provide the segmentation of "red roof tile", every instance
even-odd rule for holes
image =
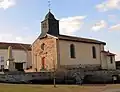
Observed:
[[[31,48],[31,44],[27,44],[17,43],[10,43],[4,42],[0,42],[0,49],[8,49],[9,45],[10,47],[11,45],[12,49],[21,50],[29,50],[30,52]]]

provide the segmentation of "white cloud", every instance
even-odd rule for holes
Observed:
[[[106,0],[106,1],[102,3],[97,5],[96,8],[100,11],[106,11],[114,9],[120,9],[120,0]]]
[[[119,20],[117,15],[113,14],[109,14],[108,17],[108,21],[114,23],[118,22]]]
[[[20,43],[27,43],[32,44],[32,43],[38,36],[39,35],[35,33],[33,34],[29,33],[31,34],[29,35],[28,36],[28,31],[25,31],[23,26],[23,28],[10,27],[6,25],[6,27],[1,28],[1,25],[0,28],[0,42],[7,42]],[[30,32],[31,32],[30,28],[27,27],[25,28],[29,29]]]
[[[118,17],[116,15],[112,14],[108,15],[108,18],[111,19],[116,19]]]
[[[20,43],[27,43],[32,44],[32,43],[36,38],[36,36],[23,36],[11,33],[4,33],[0,34],[0,42],[7,42]]]
[[[11,7],[15,5],[15,0],[0,0],[0,8],[6,9]]]
[[[111,31],[120,31],[120,24],[117,24],[112,26],[109,28]]]
[[[67,34],[72,35],[79,30],[80,30],[80,29],[82,26],[84,22],[83,20],[87,17],[85,16],[76,16],[72,17],[64,18],[60,19],[60,30],[61,34]]]
[[[21,43],[32,44],[35,39],[36,39],[38,35],[36,36],[37,35],[27,36],[23,36],[15,34],[9,33],[7,34],[0,34],[0,42],[8,42],[17,43]]]
[[[94,31],[98,31],[102,29],[107,27],[107,23],[103,20],[102,20],[98,22],[94,25],[93,24],[92,30]]]

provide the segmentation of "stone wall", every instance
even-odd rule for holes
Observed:
[[[113,76],[117,76],[117,82],[120,83],[120,70],[85,70],[87,71],[83,70],[78,69],[74,70],[68,70],[66,73],[67,76],[72,78],[72,76],[75,80],[77,74],[77,77],[82,78],[84,81],[84,83],[112,83],[113,81]]]
[[[70,82],[75,83],[76,83],[76,78],[77,80],[77,81],[81,81],[81,79],[82,79],[84,83],[110,83],[114,82],[112,80],[113,75],[117,75],[118,76],[118,80],[117,80],[120,84],[120,71],[118,70],[112,71],[114,70],[109,71],[105,70],[97,71],[88,71],[76,70],[72,71],[74,70],[69,70],[67,71],[56,71],[55,74],[56,82],[59,83],[65,83],[69,84]],[[9,83],[13,82],[18,83],[16,82],[20,83],[21,82],[26,83],[30,83],[31,81],[33,82],[37,81],[37,82],[41,83],[42,80],[44,84],[45,82],[48,83],[48,81],[52,81],[50,82],[53,83],[54,73],[52,72],[33,72],[29,73],[31,72],[27,73],[14,72],[12,73],[13,72],[9,73],[0,74],[0,82],[11,82]]]
[[[100,70],[101,68],[102,67],[98,64],[82,64],[78,65],[61,65],[60,68],[62,69],[66,69],[71,70],[74,69],[72,70],[76,69],[89,70]]]

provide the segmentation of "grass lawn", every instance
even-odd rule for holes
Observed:
[[[57,85],[56,89],[55,87],[54,89],[53,85],[30,85],[24,84],[26,85],[22,84],[0,84],[0,92],[109,92],[111,91],[106,91],[104,90],[116,89],[120,88],[120,85],[116,84],[117,85],[96,85],[98,86],[94,85],[85,85],[81,86],[73,85]],[[120,90],[119,91],[116,92],[120,92]],[[112,91],[115,92],[117,91]]]

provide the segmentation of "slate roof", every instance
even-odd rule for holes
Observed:
[[[21,50],[27,50],[31,51],[31,44],[27,44],[17,43],[10,43],[4,42],[0,42],[0,49],[8,49],[9,45],[10,47],[11,45],[12,49]]]
[[[106,43],[104,42],[92,39],[85,38],[79,37],[70,36],[64,35],[58,35],[58,38],[61,40],[73,41],[87,43],[91,43],[98,44],[102,44],[106,45]]]
[[[54,15],[49,11],[47,15],[46,14],[45,19],[55,19]]]

